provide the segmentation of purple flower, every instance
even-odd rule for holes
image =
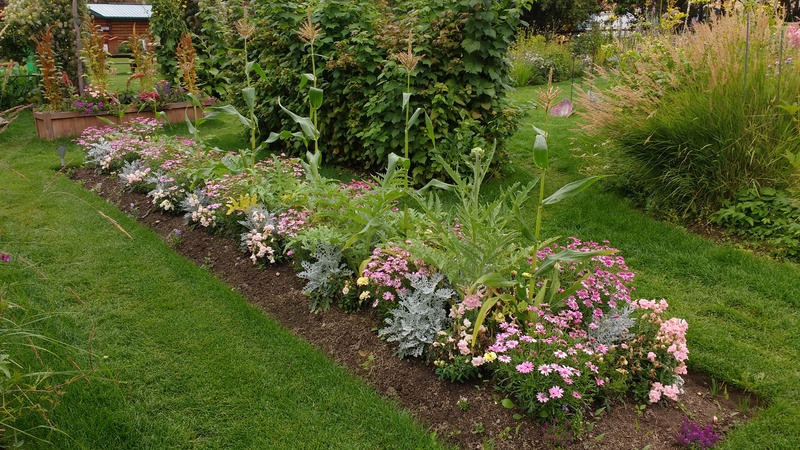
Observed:
[[[10,260],[10,255],[4,252],[0,252],[0,261],[5,262],[9,262]]]

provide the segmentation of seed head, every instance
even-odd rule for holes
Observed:
[[[407,51],[403,53],[394,54],[396,58],[409,74],[414,70],[424,55],[414,55],[412,50],[413,38],[412,32],[409,30]]]
[[[256,28],[254,23],[249,20],[248,13],[248,7],[246,4],[243,8],[243,18],[235,22],[235,26],[240,36],[244,39],[249,39],[255,32]]]
[[[310,7],[307,11],[307,17],[305,21],[301,23],[301,25],[297,32],[298,36],[307,44],[314,44],[317,38],[321,36],[321,29],[319,25],[312,22],[311,13]]]

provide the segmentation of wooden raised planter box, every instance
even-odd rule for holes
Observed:
[[[63,137],[79,136],[83,130],[89,127],[108,125],[97,117],[103,117],[119,124],[119,116],[111,113],[86,114],[79,111],[55,112],[42,112],[34,111],[34,118],[38,136],[49,141]],[[195,121],[195,111],[190,102],[169,103],[162,109],[169,123],[183,123],[187,114],[190,121]],[[127,109],[122,118],[123,123],[127,122],[134,118],[155,118],[154,112],[145,110],[141,111],[134,107]],[[201,109],[197,108],[198,117],[204,117]]]

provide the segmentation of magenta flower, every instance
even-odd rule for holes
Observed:
[[[553,386],[548,391],[551,398],[562,398],[564,393],[564,390],[558,386]]]
[[[516,366],[516,370],[521,373],[526,374],[531,372],[535,369],[533,365],[530,361],[526,361]]]
[[[10,260],[10,255],[4,252],[0,252],[0,261],[5,262],[9,262]]]

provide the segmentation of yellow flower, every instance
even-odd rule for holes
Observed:
[[[369,284],[369,279],[366,277],[362,277],[364,276],[357,278],[356,284],[359,286],[365,286]]]
[[[359,299],[361,300],[365,300],[369,298],[370,296],[370,295],[369,291],[364,291],[360,294]]]
[[[487,362],[491,362],[497,359],[497,355],[495,352],[491,351],[484,353],[484,360]]]

